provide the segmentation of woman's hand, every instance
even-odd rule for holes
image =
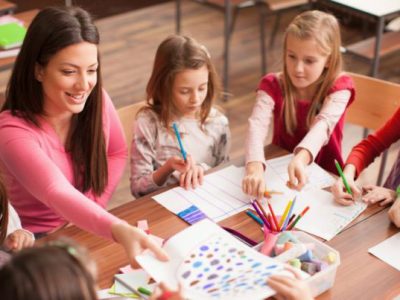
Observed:
[[[373,204],[377,202],[380,202],[379,206],[383,206],[388,204],[392,202],[396,199],[396,194],[393,190],[378,186],[374,185],[367,185],[363,187],[364,195],[363,194],[362,199],[365,203],[369,204]]]
[[[260,199],[263,197],[265,191],[264,168],[261,162],[256,161],[247,163],[246,168],[246,174],[242,182],[242,189],[244,193]]]
[[[31,247],[32,247],[34,243],[34,239],[32,235],[33,234],[31,234],[25,230],[21,229],[18,229],[13,232],[7,236],[4,242],[4,245],[7,250],[14,251],[18,251],[24,248]]]
[[[388,214],[390,219],[396,226],[400,228],[400,199],[396,199],[393,204],[389,210]]]
[[[343,173],[353,194],[353,195],[349,194],[346,189],[344,184],[342,178],[338,178],[335,184],[331,187],[331,191],[333,195],[336,202],[342,205],[348,206],[354,204],[355,199],[358,199],[361,195],[361,191],[356,185],[354,180],[356,171],[355,166],[350,164],[345,167]]]
[[[145,250],[148,249],[154,253],[157,259],[163,261],[167,261],[168,257],[165,251],[161,248],[145,233],[141,230],[124,222],[120,222],[112,225],[111,229],[114,240],[122,246],[125,250],[129,259],[130,263],[133,268],[138,268],[139,266],[137,262],[135,257],[140,254]]]
[[[186,190],[190,188],[197,188],[198,186],[203,184],[204,172],[204,170],[200,165],[196,164],[195,160],[189,155],[187,157],[187,162],[190,168],[186,171],[181,173],[180,178],[180,186],[185,188]]]
[[[288,166],[289,184],[288,182],[289,187],[297,190],[301,190],[307,182],[308,180],[306,172],[306,168],[311,161],[312,161],[312,157],[309,151],[305,149],[301,149],[301,150],[297,152],[289,164]]]
[[[267,283],[271,288],[275,290],[277,294],[275,297],[276,299],[295,300],[310,300],[314,299],[311,293],[311,291],[308,285],[305,281],[301,280],[300,272],[296,269],[290,267],[286,267],[287,270],[291,272],[294,276],[294,278],[286,276],[280,275],[273,275],[268,278]]]

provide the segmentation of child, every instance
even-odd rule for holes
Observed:
[[[17,251],[23,248],[32,246],[34,242],[34,238],[32,233],[26,230],[22,229],[22,227],[18,216],[14,209],[8,202],[6,190],[1,180],[0,181],[0,246],[4,247],[8,251]]]
[[[394,143],[400,139],[400,108],[398,108],[394,115],[378,130],[366,138],[353,148],[347,160],[343,172],[353,194],[351,195],[345,191],[342,179],[338,179],[336,183],[332,188],[332,192],[337,202],[343,205],[351,205],[357,198],[361,196],[361,191],[356,185],[354,181],[359,174],[377,157]],[[365,202],[371,204],[379,202],[383,206],[395,201],[395,202],[389,210],[389,216],[396,226],[400,227],[400,200],[394,201],[400,196],[400,151],[397,159],[383,187],[373,185],[369,185],[362,187],[366,193],[361,197]]]
[[[186,188],[195,187],[202,183],[204,171],[228,160],[230,134],[227,118],[212,106],[214,100],[218,94],[219,88],[217,76],[209,55],[205,47],[189,37],[174,35],[163,41],[158,48],[151,76],[147,85],[147,106],[137,114],[134,129],[134,135],[131,150],[131,193],[137,197],[147,194],[164,186],[177,183]],[[178,142],[171,125],[176,122],[185,150],[189,154],[186,161],[182,158]]]
[[[8,85],[5,102],[0,114],[0,167],[8,187],[9,199],[20,216],[23,226],[38,236],[54,231],[70,222],[83,229],[117,242],[123,246],[129,257],[131,263],[135,264],[135,256],[147,247],[153,250],[160,259],[167,259],[165,254],[146,234],[106,211],[105,207],[123,172],[127,153],[127,149],[120,122],[110,97],[102,88],[98,49],[99,35],[96,27],[87,12],[79,8],[45,8],[34,19],[28,30],[16,62]]]
[[[97,268],[95,263],[89,255],[86,249],[68,240],[63,239],[50,242],[48,244],[35,248],[25,249],[17,254],[11,256],[0,270],[0,293],[2,296],[2,300],[23,300],[27,299],[44,300],[98,300],[96,289]],[[163,283],[159,285],[161,292],[157,291],[152,295],[150,299],[155,300],[183,300],[179,292],[170,292]],[[127,298],[118,297],[114,299],[129,299]]]
[[[282,73],[266,75],[261,81],[258,88],[256,103],[249,121],[249,126],[246,147],[246,174],[242,184],[244,193],[262,198],[265,188],[264,175],[265,163],[263,145],[272,117],[274,121],[273,143],[295,154],[288,167],[289,179],[289,184],[297,189],[301,189],[307,180],[305,172],[306,166],[314,161],[330,172],[336,173],[334,159],[342,162],[341,149],[342,131],[345,111],[354,98],[354,88],[350,77],[341,73],[342,61],[340,53],[340,47],[341,43],[339,25],[336,19],[331,15],[318,11],[306,11],[295,18],[286,31],[284,41],[284,67]]]
[[[11,257],[11,258],[0,270],[0,292],[3,300],[15,300],[30,299],[45,300],[49,299],[56,300],[71,300],[75,299],[90,300],[94,300],[98,299],[96,294],[95,283],[96,270],[94,263],[83,249],[71,244],[59,241],[37,248],[25,249]]]

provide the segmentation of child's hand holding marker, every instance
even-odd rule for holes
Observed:
[[[346,205],[346,206],[354,204],[355,200],[361,197],[361,191],[356,185],[354,180],[356,171],[354,166],[350,164],[345,167],[344,171],[342,171],[340,165],[335,161],[336,166],[340,175],[340,177],[336,182],[331,188],[333,194],[336,202],[342,205]]]

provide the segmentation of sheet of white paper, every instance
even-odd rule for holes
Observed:
[[[193,190],[186,190],[180,187],[175,188],[153,197],[156,201],[172,212],[177,214],[193,205],[197,206],[200,210],[212,220],[217,222],[248,208],[250,197],[246,195],[242,192],[241,185],[244,173],[244,169],[230,166],[219,171],[209,174],[205,176],[203,185]]]
[[[399,253],[400,245],[400,233],[398,233],[375,246],[369,249],[369,253],[370,253],[374,255],[380,259],[393,267],[399,271],[400,271],[400,257]]]
[[[313,188],[311,187],[306,190],[303,190],[297,194],[296,203],[293,212],[297,215],[302,212],[305,207],[309,205],[310,209],[299,221],[296,226],[296,228],[322,238],[326,240],[330,240],[360,214],[367,206],[365,203],[357,202],[353,205],[349,206],[343,206],[335,202],[332,194],[324,190]],[[276,215],[282,215],[286,206],[288,201],[282,201],[272,198],[270,201]]]
[[[121,294],[128,293],[132,293],[132,289],[136,290],[140,287],[142,287],[147,288],[150,277],[144,270],[140,269],[136,270],[134,270],[130,272],[122,274],[117,274],[114,276],[115,280],[115,292]],[[131,289],[127,288],[130,287]]]
[[[275,293],[266,285],[267,276],[278,273],[286,273],[283,269],[283,265],[245,245],[211,221],[206,219],[187,228],[171,238],[165,243],[164,250],[169,254],[170,260],[166,262],[160,262],[150,254],[143,254],[136,257],[140,265],[158,282],[163,281],[175,289],[180,282],[183,287],[185,295],[191,299],[263,299]]]
[[[328,172],[323,169],[317,164],[313,162],[308,166],[306,170],[309,182],[307,184],[303,189],[307,189],[312,187],[317,188],[324,188],[332,185],[335,181],[334,177],[329,174]],[[274,172],[276,176],[273,177],[280,178],[284,184],[284,186],[289,179],[288,172],[288,166],[291,160],[295,156],[291,154],[283,156],[277,158],[266,161],[267,167],[267,174],[270,167]],[[266,182],[268,189],[272,189],[269,185],[269,179]]]

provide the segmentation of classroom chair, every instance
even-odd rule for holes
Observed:
[[[136,115],[140,108],[144,107],[145,105],[145,101],[141,101],[141,102],[136,103],[125,106],[118,109],[117,112],[121,122],[124,132],[128,147],[128,157],[130,157],[130,149],[131,143],[133,136],[133,130],[134,124],[136,117]]]
[[[346,122],[348,122],[362,127],[366,129],[370,129],[375,130],[381,127],[394,113],[399,106],[400,102],[400,84],[382,80],[359,74],[348,72],[355,84],[356,93],[355,100],[348,108],[346,118]],[[377,180],[377,185],[381,185],[387,157],[387,151],[385,151],[382,156],[381,164]]]

